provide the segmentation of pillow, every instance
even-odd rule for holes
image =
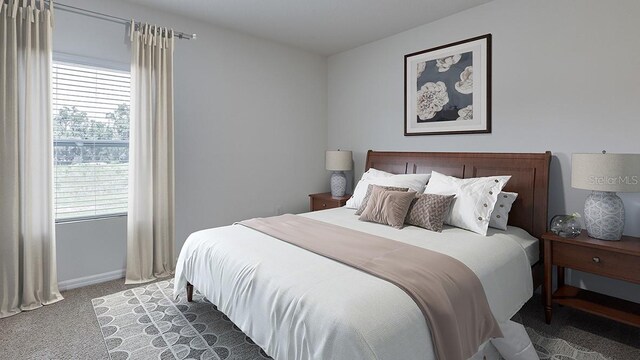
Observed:
[[[482,235],[486,235],[491,215],[497,201],[498,195],[511,176],[498,176],[474,178],[462,179],[444,175],[433,170],[431,178],[424,192],[429,193],[445,195],[456,195],[453,201],[449,214],[444,223],[454,226],[469,230]]]
[[[408,188],[404,188],[388,186],[382,186],[374,185],[370,184],[367,189],[366,195],[365,195],[359,208],[356,210],[355,215],[361,215],[365,208],[371,195],[371,192],[374,187],[380,187],[384,189],[384,190],[395,191],[407,192],[409,190]]]
[[[443,227],[444,221],[449,212],[454,195],[421,194],[414,198],[409,208],[405,222],[405,223],[427,229],[432,231],[441,232]]]
[[[400,174],[390,176],[361,179],[355,187],[352,197],[347,201],[345,206],[349,208],[359,209],[366,195],[369,184],[384,186],[406,188],[417,193],[422,193],[428,180],[429,180],[430,174]]]
[[[385,190],[379,187],[373,187],[371,196],[365,209],[359,219],[360,220],[390,225],[399,229],[403,228],[404,221],[412,201],[417,193],[413,191],[408,192],[392,191]]]
[[[394,174],[373,168],[371,168],[365,172],[356,186],[354,190],[354,195],[357,190],[361,191],[361,189],[359,190],[358,186],[361,182],[365,181],[369,181],[373,179],[389,177],[393,176]],[[362,200],[355,201],[358,199],[363,199],[363,197],[360,197],[361,193],[358,198],[352,197],[346,202],[345,207],[350,208],[354,208],[359,209]],[[368,189],[365,185],[366,191]]]
[[[507,230],[508,215],[518,195],[517,193],[507,192],[500,192],[495,206],[490,218],[489,227],[495,228],[503,230]]]
[[[374,179],[372,178],[389,177],[394,175],[394,174],[373,168],[371,168],[368,170],[362,175],[361,180]]]

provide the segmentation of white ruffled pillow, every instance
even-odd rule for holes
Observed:
[[[502,230],[507,230],[508,216],[513,204],[515,201],[518,195],[517,193],[509,192],[500,192],[495,206],[493,211],[492,211],[490,220],[489,227],[496,228]]]
[[[449,215],[444,223],[454,226],[472,231],[485,236],[490,222],[492,212],[497,201],[498,195],[511,177],[512,176],[498,176],[474,178],[462,179],[441,174],[434,170],[424,193],[428,193],[444,195],[455,195]]]
[[[345,207],[350,208],[358,209],[362,203],[366,194],[369,184],[375,185],[396,187],[401,188],[407,188],[411,191],[419,193],[423,192],[426,184],[430,177],[430,174],[405,174],[393,175],[395,174],[377,176],[370,174],[364,176],[372,170],[371,168],[361,179],[357,184],[354,190],[352,197],[346,202]],[[377,172],[382,172],[378,170],[374,170]]]

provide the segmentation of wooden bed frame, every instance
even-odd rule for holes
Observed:
[[[443,174],[463,178],[503,175],[512,175],[504,190],[519,193],[509,214],[509,225],[520,227],[539,239],[547,229],[548,219],[548,203],[549,169],[551,155],[549,151],[542,153],[472,153],[436,152],[383,152],[368,150],[365,171],[372,168],[398,174],[429,173],[434,170]],[[542,243],[540,240],[540,260],[532,266],[532,271],[534,290],[543,284]],[[192,302],[193,286],[187,283],[187,300]]]
[[[460,178],[466,178],[505,175],[512,175],[503,191],[516,192],[518,196],[509,214],[509,225],[520,227],[539,239],[547,229],[548,219],[548,204],[549,170],[551,155],[549,151],[542,153],[482,153],[440,152],[381,152],[368,150],[365,171],[372,168],[398,174],[429,173],[434,170],[443,174]],[[534,290],[543,283],[542,248],[543,241],[539,241],[539,248],[540,252],[539,261],[531,267],[534,283]]]

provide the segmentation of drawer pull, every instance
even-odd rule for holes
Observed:
[[[327,206],[326,203],[323,203],[322,206],[325,207]]]
[[[600,263],[600,258],[598,257],[594,257],[592,258],[593,262],[598,263]]]

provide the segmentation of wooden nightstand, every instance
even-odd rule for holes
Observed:
[[[543,293],[545,309],[545,317],[548,325],[551,321],[553,303],[574,308],[634,326],[640,327],[640,304],[585,290],[564,283],[564,273],[565,267],[630,282],[640,285],[640,238],[625,236],[619,241],[603,241],[588,237],[585,230],[577,238],[564,238],[552,233],[545,233],[542,237],[544,244],[544,274]],[[552,287],[552,266],[557,265],[557,282],[558,288],[554,293]]]
[[[314,211],[327,209],[339,207],[344,206],[346,202],[352,195],[348,194],[342,197],[332,197],[330,193],[319,193],[315,194],[309,194],[310,202],[310,211]]]

